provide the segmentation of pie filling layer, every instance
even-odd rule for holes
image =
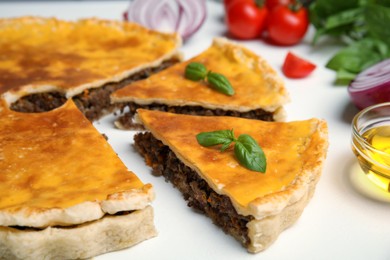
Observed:
[[[145,79],[151,75],[167,68],[178,62],[178,60],[174,58],[163,62],[160,66],[153,68],[147,68],[121,81],[108,83],[101,87],[88,89],[72,98],[77,106],[90,121],[94,121],[107,114],[119,108],[118,105],[110,103],[110,94],[134,81]],[[46,92],[42,93],[36,93],[24,96],[11,104],[10,108],[15,111],[28,113],[35,112],[43,112],[52,110],[63,105],[66,101],[65,93],[55,92]]]
[[[165,180],[172,183],[175,187],[181,191],[189,206],[203,213],[212,219],[215,224],[223,229],[225,233],[232,235],[246,247],[250,244],[250,240],[248,236],[248,232],[247,223],[254,218],[251,216],[244,216],[237,213],[230,200],[227,196],[217,194],[197,173],[180,161],[170,148],[157,139],[149,132],[137,133],[134,138],[135,144],[135,148],[144,158],[147,164],[152,167],[153,174],[157,176],[164,176]]]
[[[246,112],[235,111],[231,110],[215,109],[211,109],[200,106],[170,106],[162,104],[153,103],[149,105],[142,105],[132,102],[130,102],[123,105],[122,110],[123,113],[117,120],[118,125],[120,125],[120,128],[127,129],[142,129],[142,126],[134,122],[134,116],[136,113],[136,109],[141,108],[151,110],[156,110],[165,112],[169,112],[179,114],[195,115],[204,116],[228,116],[262,120],[263,121],[275,121],[274,114],[273,112],[268,112],[261,109],[257,109]]]

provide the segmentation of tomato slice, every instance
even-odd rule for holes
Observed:
[[[282,70],[285,76],[289,78],[303,78],[307,76],[312,73],[312,72],[316,67],[316,65],[306,60],[301,58],[290,52],[287,53],[284,63],[282,67]]]

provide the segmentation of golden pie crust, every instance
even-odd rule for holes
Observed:
[[[139,109],[138,116],[143,125],[158,139],[170,147],[183,162],[198,173],[217,193],[229,196],[238,212],[243,215],[252,215],[257,218],[261,218],[263,211],[276,211],[281,207],[265,207],[276,198],[279,203],[284,203],[287,196],[293,195],[295,191],[299,191],[306,182],[316,178],[316,176],[311,176],[314,169],[321,166],[325,158],[327,147],[327,127],[325,121],[317,119],[289,122],[269,122],[231,117],[207,117],[183,115],[149,110]],[[263,149],[267,159],[267,169],[264,174],[252,171],[240,165],[231,149],[221,153],[218,147],[204,147],[197,143],[196,137],[197,133],[221,130],[233,129],[236,137],[244,133],[252,136]]]
[[[321,174],[328,147],[328,134],[327,123],[323,120],[314,118],[300,121],[284,122],[271,122],[233,117],[211,116],[195,116],[140,109],[138,109],[137,118],[152,135],[169,147],[182,162],[196,172],[216,193],[229,197],[235,209],[241,215],[254,217],[247,225],[250,243],[246,246],[249,252],[256,253],[265,249],[274,242],[282,231],[293,224],[299,217],[312,196]],[[250,170],[240,165],[234,155],[232,146],[224,152],[219,151],[221,147],[203,147],[196,140],[197,133],[233,129],[236,138],[242,134],[248,134],[254,138],[262,148],[266,157],[267,165],[265,174]]]
[[[187,61],[175,65],[165,70],[153,75],[147,79],[131,83],[123,88],[114,92],[111,96],[111,100],[115,103],[126,102],[133,102],[143,105],[147,105],[152,103],[163,104],[170,106],[201,106],[206,108],[215,109],[231,110],[245,112],[256,109],[262,109],[269,112],[280,111],[280,119],[283,119],[281,111],[284,104],[289,101],[289,96],[282,80],[266,60],[240,45],[228,40],[224,38],[215,38],[211,46],[206,50],[197,56]],[[189,62],[198,62],[202,63],[210,70],[214,72],[220,73],[227,77],[236,92],[233,96],[228,96],[217,91],[209,87],[202,81],[197,82],[189,80],[184,77],[185,68]]]
[[[145,184],[132,172],[128,170],[104,138],[83,115],[70,99],[62,106],[49,112],[28,114],[12,111],[6,106],[5,102],[1,102],[0,111],[0,226],[15,226],[44,227],[58,225],[62,226],[78,224],[98,219],[107,213],[112,214],[122,211],[129,211],[142,209],[149,205],[155,196],[151,184]]]
[[[109,82],[117,82],[148,67],[157,67],[165,60],[178,55],[178,49],[181,45],[181,38],[175,34],[169,34],[152,31],[133,23],[109,20],[101,20],[94,18],[71,21],[60,20],[55,18],[32,17],[0,18],[0,92],[9,104],[28,94],[53,91],[64,93],[68,98],[83,92],[87,89],[99,87]]]

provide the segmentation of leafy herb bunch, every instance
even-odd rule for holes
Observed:
[[[321,36],[327,35],[341,38],[349,45],[337,53],[328,61],[326,67],[337,72],[336,84],[348,84],[359,72],[385,59],[390,57],[390,0],[316,0],[310,6],[310,20],[316,29],[316,33],[312,42],[315,44]]]

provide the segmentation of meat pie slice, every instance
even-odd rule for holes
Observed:
[[[177,49],[181,46],[181,39],[175,34],[168,34],[152,31],[133,23],[95,19],[95,18],[72,21],[59,20],[54,18],[32,17],[0,18],[0,92],[14,111],[35,112],[47,111],[63,104],[67,99],[72,98],[81,111],[92,121],[112,111],[115,107],[110,103],[109,94],[122,87],[130,82],[144,78],[177,62],[181,59]]]
[[[249,252],[256,253],[265,249],[273,243],[281,232],[297,220],[313,194],[321,173],[328,145],[327,136],[327,125],[325,121],[317,119],[289,122],[270,122],[232,117],[195,116],[139,109],[138,114],[139,120],[148,131],[135,134],[135,148],[144,158],[147,165],[151,166],[154,174],[163,176],[183,193],[188,205],[204,213],[227,233],[235,237]],[[217,131],[226,129],[233,130],[235,135],[248,134],[258,143],[264,152],[267,164],[265,174],[244,168],[237,160],[232,147],[222,152],[219,147],[204,147],[199,144],[196,137],[200,133]]]
[[[289,101],[288,94],[281,79],[270,65],[265,60],[246,48],[223,38],[216,38],[208,49],[191,59],[175,65],[144,80],[134,82],[115,92],[111,95],[112,103],[117,104],[124,104],[126,113],[118,119],[117,124],[118,128],[133,128],[133,117],[137,108],[141,108],[186,114],[244,117],[269,121],[282,121],[284,117],[283,105]],[[185,67],[192,62],[202,63],[210,71],[222,74],[229,80],[235,92],[231,97],[209,87],[205,81],[192,81],[185,77]]]
[[[154,197],[153,187],[149,184],[145,184],[132,172],[128,170],[104,138],[82,114],[70,99],[62,106],[48,112],[28,114],[12,111],[1,101],[0,109],[0,259],[84,259],[108,252],[129,247],[156,235],[153,219],[153,211],[150,204]]]

